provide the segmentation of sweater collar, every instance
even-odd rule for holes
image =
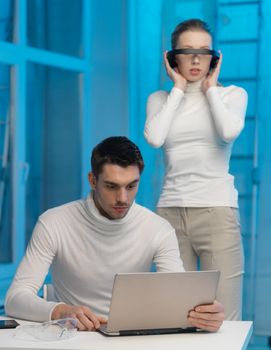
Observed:
[[[134,201],[129,210],[125,216],[123,217],[124,218],[111,220],[101,215],[94,202],[92,193],[90,193],[87,197],[85,201],[86,207],[90,216],[91,220],[94,222],[95,226],[99,227],[99,229],[101,229],[104,234],[108,233],[112,234],[114,231],[118,231],[122,229],[122,227],[126,227],[129,222],[134,218],[136,210],[136,205]],[[117,233],[119,232],[114,232]]]
[[[188,82],[185,89],[185,93],[195,93],[200,92],[202,91],[201,87],[202,81],[206,78],[205,77],[201,78],[199,81],[193,82]]]

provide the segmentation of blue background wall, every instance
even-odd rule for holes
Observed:
[[[149,94],[158,89],[169,89],[171,85],[166,76],[162,62],[162,52],[170,47],[170,35],[176,24],[187,18],[198,17],[208,22],[213,30],[215,47],[222,50],[224,57],[220,81],[225,85],[236,84],[245,88],[250,95],[245,129],[235,144],[231,161],[231,171],[235,176],[239,197],[243,240],[245,249],[246,263],[244,294],[244,319],[254,319],[255,335],[271,336],[271,305],[268,300],[271,281],[270,235],[271,219],[269,201],[271,197],[271,121],[268,103],[271,99],[270,77],[271,47],[269,38],[271,30],[270,1],[182,0],[69,0],[0,0],[0,256],[0,308],[3,303],[6,290],[23,254],[38,215],[48,208],[86,195],[89,190],[86,175],[89,169],[89,158],[92,147],[102,139],[110,135],[127,135],[141,147],[146,164],[137,200],[153,210],[158,198],[163,176],[163,158],[160,150],[150,149],[143,137],[146,101]],[[267,338],[253,338],[251,347],[266,348]]]

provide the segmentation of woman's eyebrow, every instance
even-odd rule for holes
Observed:
[[[190,45],[185,45],[181,48],[189,48],[193,49],[194,47]],[[201,46],[200,49],[201,49],[205,48],[203,49],[207,48],[205,49],[210,49],[210,46],[208,45],[204,45],[206,46]]]

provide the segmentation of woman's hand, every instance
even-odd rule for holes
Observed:
[[[213,86],[217,86],[218,79],[220,72],[222,61],[222,56],[223,58],[221,51],[219,51],[220,56],[216,66],[206,77],[203,81],[202,84],[202,91],[205,93],[209,88]]]
[[[165,51],[164,54],[164,63],[166,70],[167,73],[169,77],[173,82],[175,87],[183,91],[184,91],[185,87],[186,87],[187,81],[180,73],[177,67],[173,68],[172,69],[167,58],[167,51]]]

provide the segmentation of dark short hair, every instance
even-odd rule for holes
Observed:
[[[171,36],[171,41],[172,49],[176,49],[179,37],[181,34],[187,31],[194,31],[198,30],[199,31],[203,31],[207,33],[211,36],[212,36],[211,30],[210,29],[207,23],[199,19],[189,19],[178,24],[174,30]]]
[[[93,149],[91,158],[91,162],[92,172],[96,178],[102,171],[104,164],[114,164],[118,165],[122,167],[127,167],[133,165],[138,166],[140,174],[141,174],[144,168],[144,162],[140,151],[137,145],[124,136],[113,136],[105,139],[101,142]]]

